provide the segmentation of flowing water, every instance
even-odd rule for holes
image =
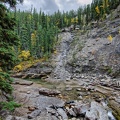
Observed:
[[[53,74],[54,78],[61,80],[63,80],[70,79],[71,75],[70,74],[66,69],[65,67],[66,63],[66,60],[69,49],[70,44],[72,41],[73,40],[70,33],[63,33],[65,34],[61,36],[64,36],[62,37],[62,41],[60,41],[60,44],[58,48],[57,49],[58,54],[56,56],[56,60],[55,58],[56,63],[55,64],[55,68]]]

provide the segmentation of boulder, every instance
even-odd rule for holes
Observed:
[[[14,79],[13,85],[14,84],[16,84],[29,86],[33,84],[33,82],[31,81],[24,80],[18,79]]]
[[[98,103],[94,101],[92,103],[91,101],[91,106],[89,111],[86,112],[86,118],[90,120],[109,120],[107,112],[103,106]]]
[[[48,95],[46,96],[55,95],[53,96],[58,95],[61,93],[61,92],[57,90],[52,90],[45,88],[40,88],[39,90],[39,94],[42,95]]]

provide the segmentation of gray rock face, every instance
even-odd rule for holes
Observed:
[[[78,51],[81,44],[79,41],[73,46],[70,46],[70,49],[67,55],[66,64],[66,71],[67,69],[70,74],[71,72],[71,78],[75,78],[79,79],[80,77],[80,73],[96,71],[106,73],[114,77],[119,77],[120,75],[120,35],[117,35],[114,39],[113,37],[113,41],[111,42],[106,38],[91,39],[87,39],[83,37],[83,39],[80,37],[79,39],[84,43],[83,48],[79,51]]]
[[[120,35],[116,36],[113,40],[112,43],[106,46],[104,46],[97,51],[95,55],[95,58],[96,68],[104,71],[109,73],[110,74],[115,77],[118,76],[120,76]]]

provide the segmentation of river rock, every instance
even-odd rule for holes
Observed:
[[[87,104],[80,104],[82,105],[79,104],[75,106],[74,107],[73,109],[76,114],[81,116],[85,116],[86,112],[88,111],[90,107],[89,103]]]
[[[16,84],[29,86],[33,84],[33,82],[31,81],[27,81],[19,79],[14,79],[13,85],[14,84]]]
[[[68,119],[68,117],[66,113],[63,109],[59,108],[57,110],[58,114],[62,117],[63,120]]]
[[[56,96],[54,95],[59,95],[61,92],[57,90],[52,90],[45,88],[40,88],[39,90],[39,94],[44,95],[48,95],[46,96],[53,95]]]
[[[87,118],[90,120],[97,120],[95,119],[100,120],[109,120],[107,112],[103,106],[98,103],[94,101],[92,103],[91,101],[91,106],[89,111],[87,111],[85,117],[86,115],[86,119]]]
[[[76,117],[77,116],[75,112],[74,112],[72,108],[69,108],[71,109],[67,109],[69,110],[67,111],[70,116],[72,116]]]
[[[36,105],[38,109],[42,109],[40,110],[47,108],[45,107],[54,106],[59,107],[63,107],[65,102],[64,101],[54,97],[41,96],[39,97],[38,98],[36,102]]]
[[[36,110],[34,111],[30,114],[28,115],[28,119],[32,119],[35,118],[40,115],[41,111],[42,110]]]

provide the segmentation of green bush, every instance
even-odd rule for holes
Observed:
[[[5,92],[11,94],[13,89],[11,85],[10,85],[12,81],[12,80],[9,75],[10,74],[8,74],[4,72],[0,72],[0,89]]]
[[[13,101],[9,101],[11,102],[1,102],[2,107],[3,105],[3,110],[5,110],[14,111],[16,107],[20,107],[21,105]]]

